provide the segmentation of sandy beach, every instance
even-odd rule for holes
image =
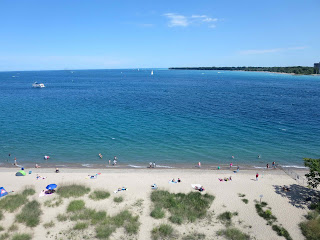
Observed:
[[[106,210],[108,215],[114,215],[121,211],[127,209],[138,216],[141,225],[137,235],[127,236],[121,228],[112,234],[110,239],[151,239],[151,229],[162,223],[170,223],[167,217],[159,220],[152,218],[150,214],[153,204],[150,199],[151,191],[166,190],[173,193],[187,193],[193,190],[190,184],[202,184],[206,190],[202,192],[216,196],[209,210],[209,216],[196,222],[179,225],[171,223],[178,233],[178,239],[194,231],[205,234],[207,239],[225,239],[216,235],[217,231],[224,228],[223,224],[217,220],[217,216],[225,211],[238,212],[237,216],[232,218],[233,225],[250,235],[252,239],[285,239],[280,237],[266,224],[266,220],[260,217],[256,212],[254,200],[260,201],[260,195],[263,201],[267,202],[273,214],[277,217],[278,221],[290,234],[293,239],[303,239],[298,224],[304,220],[304,216],[307,212],[307,203],[302,191],[308,192],[310,190],[301,186],[281,170],[273,169],[259,171],[259,180],[255,180],[256,170],[242,170],[235,174],[232,170],[177,169],[105,169],[101,170],[95,169],[61,169],[60,173],[54,173],[54,169],[49,168],[31,169],[26,169],[27,176],[15,177],[16,169],[8,168],[0,168],[0,187],[4,187],[9,192],[14,190],[14,195],[28,186],[34,186],[36,194],[29,196],[29,200],[35,199],[39,201],[43,212],[40,224],[34,228],[29,228],[19,223],[17,232],[31,233],[34,239],[43,239],[47,238],[60,239],[67,239],[68,229],[72,228],[74,221],[58,222],[56,216],[60,213],[64,213],[68,204],[73,198],[63,200],[63,204],[55,208],[44,207],[44,202],[57,196],[57,193],[39,198],[39,194],[49,184],[54,183],[60,186],[75,183],[83,184],[91,188],[91,191],[101,189],[109,191],[111,195],[108,199],[97,201],[91,200],[87,195],[79,198],[85,201],[86,206],[98,210]],[[19,210],[13,213],[4,212],[4,219],[0,223],[6,231],[13,223]],[[52,229],[44,229],[43,224],[52,221],[56,224]],[[183,182],[170,185],[169,180],[180,178]],[[120,203],[115,203],[112,198],[123,196],[124,201]],[[249,203],[245,204],[237,194],[244,194]],[[94,230],[89,227],[86,231],[94,240]],[[72,235],[72,239],[81,239],[82,233]],[[219,181],[219,178],[231,177],[233,181]],[[120,187],[127,187],[126,191],[114,193]],[[96,179],[88,179],[88,175],[93,175],[100,173]],[[284,185],[288,186],[291,190],[287,192],[281,191]],[[159,190],[152,190],[151,185],[157,183]],[[140,199],[144,200],[141,205],[134,204]],[[36,179],[37,174],[46,179]],[[33,173],[28,174],[29,170]]]

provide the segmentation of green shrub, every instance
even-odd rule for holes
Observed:
[[[0,210],[0,222],[4,217],[3,212]]]
[[[4,229],[1,225],[0,228],[0,232],[4,230]]]
[[[228,229],[218,231],[217,233],[219,236],[223,236],[228,240],[249,240],[250,238],[250,236],[249,235],[242,232],[239,229],[235,228],[226,228]]]
[[[248,202],[248,199],[240,199],[246,204],[248,204],[249,200]]]
[[[151,233],[152,234],[152,238],[153,240],[164,239],[172,239],[174,236],[174,230],[172,226],[167,224],[161,224],[161,225],[153,229]]]
[[[16,224],[12,224],[8,229],[8,232],[13,232],[18,230],[18,226]]]
[[[157,206],[153,209],[153,210],[150,215],[151,216],[156,219],[160,219],[164,217],[165,216],[165,212],[163,211],[161,207]]]
[[[22,195],[29,196],[31,196],[35,194],[36,192],[34,188],[32,187],[28,187],[24,189],[22,193]]]
[[[123,197],[119,196],[121,197],[114,197],[113,201],[114,199],[114,202],[118,203],[123,202]]]
[[[76,223],[76,225],[72,228],[75,230],[82,230],[88,228],[88,226],[89,224],[85,222],[80,222]]]
[[[27,202],[27,196],[22,194],[15,194],[13,195],[8,195],[0,200],[0,208],[10,212],[13,212],[17,209],[23,205]]]
[[[67,208],[67,212],[76,212],[84,209],[85,207],[85,202],[82,200],[74,200],[70,202]]]
[[[83,185],[73,184],[70,185],[62,186],[58,188],[57,192],[61,197],[66,198],[75,197],[79,197],[83,196],[88,193],[90,192],[90,188],[87,187]]]
[[[286,239],[287,240],[292,240],[291,236],[290,235],[286,229],[281,226],[276,225],[272,225],[272,229],[280,236],[284,236]]]
[[[50,228],[55,226],[54,222],[53,221],[43,224],[44,228]]]
[[[107,191],[97,190],[93,192],[89,197],[89,198],[94,200],[96,201],[105,199],[109,197],[110,195],[111,194]]]
[[[258,215],[268,221],[268,225],[269,223],[270,225],[278,219],[273,215],[272,214],[271,210],[268,210],[264,211],[262,207],[262,204],[257,203],[255,205],[257,213],[258,213]],[[268,204],[263,204],[265,206]]]
[[[239,193],[238,192],[238,196],[241,197],[245,197],[247,195]]]
[[[303,234],[306,238],[308,240],[319,240],[320,238],[320,217],[316,218],[318,219],[311,219],[311,220],[300,223],[300,228]]]
[[[63,199],[60,197],[56,197],[58,198],[51,199],[44,202],[44,206],[49,207],[56,207],[60,206],[63,202]]]
[[[313,210],[318,211],[316,212],[320,213],[320,201],[319,201],[315,203],[313,203],[310,205],[310,209]]]
[[[176,194],[165,191],[153,191],[151,195],[151,199],[155,206],[159,208],[167,209],[171,213],[171,217],[169,219],[175,223],[179,223],[180,224],[187,220],[187,221],[192,222],[199,218],[203,218],[207,214],[207,210],[209,209],[211,204],[214,199],[214,196],[207,194],[202,195],[200,192],[191,192],[187,194],[181,193]]]
[[[110,225],[101,225],[99,226],[95,229],[96,233],[96,238],[101,239],[109,239],[109,238],[113,232],[114,232],[116,228],[114,226]]]
[[[33,237],[29,234],[15,234],[14,236],[13,234],[12,240],[31,240],[32,238]]]
[[[40,215],[42,214],[41,207],[40,203],[38,201],[34,200],[30,202],[29,202],[23,207],[21,211],[16,217],[17,221],[21,223],[25,223],[27,227],[34,227],[38,225],[40,221]]]

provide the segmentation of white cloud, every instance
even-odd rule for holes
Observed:
[[[308,47],[304,46],[302,47],[298,47],[282,48],[266,49],[262,49],[246,50],[240,51],[239,53],[243,55],[247,55],[260,54],[273,53],[285,51],[292,50],[302,50]]]
[[[184,15],[179,15],[172,13],[167,13],[163,15],[166,16],[169,20],[168,26],[171,27],[181,26],[184,27],[188,26],[189,24],[187,17],[183,16]]]
[[[186,27],[193,24],[194,25],[211,24],[207,26],[210,28],[214,28],[217,26],[210,23],[219,21],[218,20],[218,18],[212,18],[206,15],[198,15],[194,14],[189,17],[172,13],[167,13],[163,15],[165,16],[169,19],[168,26],[170,27],[174,27],[179,26]]]

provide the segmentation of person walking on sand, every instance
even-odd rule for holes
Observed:
[[[258,181],[259,174],[257,172],[256,175],[256,181]]]

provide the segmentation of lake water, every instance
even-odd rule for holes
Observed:
[[[283,165],[303,166],[303,157],[320,158],[320,77],[310,76],[294,76],[282,74],[247,72],[173,70],[154,69],[154,76],[150,74],[151,70],[119,70],[30,71],[20,72],[0,72],[0,162],[6,163],[11,152],[10,163],[15,156],[19,164],[28,163],[43,162],[43,155],[50,155],[50,162],[62,164],[74,163],[89,164],[99,164],[117,156],[120,164],[144,166],[153,160],[161,165],[184,164],[193,164],[199,161],[203,164],[227,164],[231,162],[256,166],[263,166],[274,161]],[[36,81],[44,83],[47,87],[43,89],[32,89],[32,83]],[[102,161],[98,156],[99,152],[104,156]]]

